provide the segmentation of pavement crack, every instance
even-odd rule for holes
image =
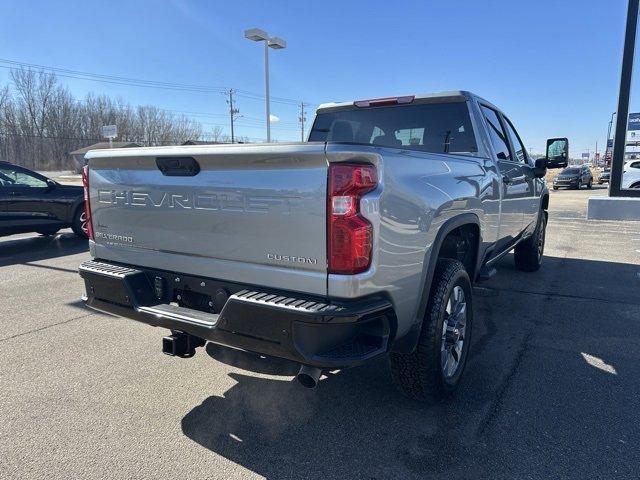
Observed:
[[[500,412],[502,403],[507,391],[510,386],[515,375],[519,369],[523,359],[529,347],[529,342],[533,334],[537,324],[528,330],[521,344],[514,361],[503,380],[500,384],[498,389],[487,413],[483,419],[478,429],[477,437],[483,436],[485,432],[491,425]]]
[[[24,332],[19,333],[6,337],[0,339],[0,343],[23,336],[42,331],[50,328],[69,323],[73,321],[88,317],[95,314],[92,312],[83,315],[48,325],[34,329]]]
[[[492,425],[501,412],[505,397],[509,388],[519,369],[529,348],[531,340],[541,323],[542,319],[546,318],[550,308],[551,301],[555,298],[576,298],[589,300],[593,299],[578,296],[537,292],[532,292],[524,290],[512,289],[497,289],[495,290],[545,296],[542,301],[540,314],[534,317],[521,342],[515,358],[503,380],[499,384],[495,397],[491,401],[487,412],[482,419],[477,431],[476,437],[482,437]],[[561,258],[559,267],[556,272],[562,271],[567,261],[568,250],[566,250],[564,256]],[[557,273],[555,274],[550,283],[552,291],[557,287],[559,278]]]

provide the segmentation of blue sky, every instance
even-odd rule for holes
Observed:
[[[288,49],[270,52],[272,96],[314,103],[457,89],[471,90],[497,104],[511,117],[528,147],[539,154],[547,137],[568,135],[574,157],[587,149],[602,148],[610,115],[616,108],[627,0],[501,1],[478,0],[340,1],[206,1],[184,0],[162,1],[59,2],[26,1],[1,3],[0,58],[83,71],[152,80],[234,88],[263,95],[263,52],[259,44],[243,39],[245,28],[258,27],[287,40]],[[133,104],[151,104],[167,109],[207,114],[194,116],[209,130],[216,124],[228,129],[225,99],[221,93],[180,92],[60,78],[78,98],[91,91],[117,96]],[[264,139],[264,101],[260,98],[238,97],[237,105],[244,117],[238,123],[237,134]],[[300,139],[296,105],[273,102],[271,112],[280,118],[271,135],[278,140]],[[0,85],[8,82],[8,70],[0,67]]]

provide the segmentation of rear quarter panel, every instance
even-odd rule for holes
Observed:
[[[492,244],[497,239],[500,208],[500,182],[494,162],[479,157],[456,155],[444,155],[389,148],[349,145],[327,144],[327,157],[329,162],[352,161],[356,160],[372,163],[377,166],[380,179],[380,186],[361,200],[361,213],[372,222],[375,230],[372,265],[368,271],[355,276],[328,275],[328,295],[334,297],[354,298],[381,291],[388,293],[394,305],[398,319],[397,337],[404,336],[418,320],[417,316],[422,293],[422,282],[434,242],[441,227],[450,219],[470,213],[477,217],[480,227],[483,247]]]

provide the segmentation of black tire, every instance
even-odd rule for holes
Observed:
[[[592,179],[590,180],[589,181],[587,185],[587,189],[592,189],[593,180]]]
[[[583,181],[579,180],[576,187],[577,190],[580,190],[582,186],[582,182]]]
[[[465,366],[471,339],[473,321],[472,290],[468,274],[460,261],[451,259],[439,259],[436,267],[424,319],[422,323],[421,332],[416,349],[411,354],[390,353],[391,372],[395,384],[405,396],[421,401],[434,402],[454,392],[460,382]],[[460,330],[454,330],[458,340],[463,340],[456,367],[450,376],[443,372],[444,341],[449,342],[449,337],[443,334],[444,324],[455,316],[447,313],[450,297],[454,303],[453,294],[460,291],[457,287],[462,288],[466,319]]]
[[[544,248],[546,237],[546,212],[541,212],[539,216],[536,228],[533,234],[527,239],[515,246],[514,255],[515,265],[518,270],[530,272],[537,271],[541,265],[544,253]]]
[[[87,240],[88,236],[86,229],[86,225],[84,221],[84,206],[80,205],[76,210],[74,214],[73,221],[71,227],[76,236],[80,237]]]

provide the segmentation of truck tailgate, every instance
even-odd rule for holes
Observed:
[[[95,151],[88,153],[90,197],[95,239],[92,249],[97,258],[232,281],[326,295],[326,210],[327,164],[323,143],[313,144],[266,145],[226,145],[121,149]],[[192,176],[189,170],[196,162],[200,172]],[[162,172],[160,168],[168,165],[174,170]]]

